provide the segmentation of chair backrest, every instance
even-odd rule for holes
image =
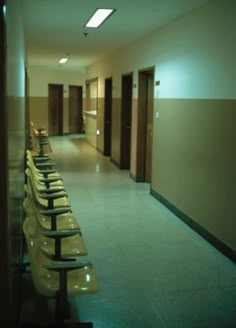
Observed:
[[[52,226],[52,215],[45,215],[40,212],[40,208],[37,206],[32,198],[31,194],[30,194],[27,185],[26,187],[27,197],[24,199],[23,204],[26,214],[29,217],[34,216],[38,224],[42,230],[51,230]],[[59,214],[55,214],[56,220],[56,224],[57,230],[70,229],[80,229],[80,226],[75,218],[71,213],[72,212],[65,212],[67,213]]]
[[[47,136],[48,135],[46,129],[40,126],[35,126],[35,125],[31,120],[30,124],[31,130],[32,135],[35,137],[40,135],[45,136]]]
[[[42,177],[43,179],[44,175],[40,169],[38,169],[34,162],[32,154],[30,150],[27,150],[26,153],[26,164],[32,171],[35,177],[37,175],[38,177]],[[57,175],[59,176],[59,172]]]
[[[48,271],[44,268],[44,264],[51,262],[43,253],[40,249],[39,245],[39,241],[36,237],[36,231],[32,225],[32,221],[30,218],[26,217],[23,223],[23,231],[26,239],[28,252],[29,252],[31,268],[32,268],[32,276],[34,284],[37,290],[41,295],[50,296],[54,296],[57,289],[53,290],[50,286],[49,282],[50,282]],[[58,274],[52,272],[52,276],[58,280]]]
[[[35,179],[37,187],[38,190],[42,190],[45,185],[45,183],[41,181],[40,180],[45,178],[44,174],[36,167],[32,158],[32,156],[30,153],[29,157],[27,154],[26,166],[30,169],[32,173],[32,177]],[[62,183],[56,183],[57,186],[58,184],[58,189],[64,190],[62,189],[64,188]],[[59,187],[60,186],[62,187]]]
[[[45,183],[44,185],[41,181],[40,183],[40,178],[43,178],[43,176],[38,175],[37,171],[36,171],[34,166],[28,161],[27,162],[27,166],[28,168],[31,172],[32,179],[34,179],[34,182],[36,187],[38,191],[44,191],[46,188]]]
[[[37,188],[36,181],[33,176],[31,171],[30,168],[26,168],[25,173],[27,177],[27,184],[29,189],[31,193],[32,198],[36,203],[38,206],[45,209],[46,208],[51,208],[59,206],[63,207],[64,206],[70,206],[68,199],[68,197],[62,195],[59,197],[53,197],[56,199],[54,203],[53,198],[52,199],[51,197],[49,201],[49,195],[47,197],[44,193],[44,196],[41,194]],[[50,206],[51,201],[54,205]],[[59,205],[55,205],[55,203],[57,204]],[[45,198],[48,197],[48,199]]]
[[[41,175],[42,175],[40,172],[40,171],[36,166],[34,162],[32,154],[30,150],[27,150],[26,153],[27,161],[27,165],[34,169],[35,171],[36,172]]]
[[[30,168],[26,168],[25,172],[27,177],[27,184],[31,194],[32,198],[39,206],[44,208],[47,207],[47,200],[43,199],[40,195],[39,191],[37,189],[36,182],[34,178],[33,179],[32,170],[31,172]]]
[[[44,153],[51,153],[52,151],[51,147],[49,142],[48,142],[45,144],[40,146],[38,138],[41,137],[48,137],[48,133],[47,133],[46,129],[40,126],[35,126],[33,122],[31,120],[30,125],[30,132],[32,144],[32,149],[37,152],[39,153],[43,152]]]

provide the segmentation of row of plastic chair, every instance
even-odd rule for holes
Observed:
[[[81,229],[77,219],[74,215],[64,186],[63,179],[57,169],[51,157],[41,152],[37,153],[27,149],[26,154],[26,178],[25,191],[26,195],[23,204],[25,211],[25,218],[23,224],[23,231],[25,236],[30,262],[33,282],[36,289],[42,295],[55,298],[56,302],[55,317],[55,322],[57,326],[69,326],[71,317],[69,297],[76,295],[90,293],[95,293],[99,290],[95,270],[93,264],[87,260],[88,253]],[[84,327],[93,327],[92,323],[73,322],[73,326]],[[50,141],[45,133],[45,144]]]

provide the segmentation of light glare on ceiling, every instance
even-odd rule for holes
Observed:
[[[60,64],[63,64],[67,62],[68,60],[68,58],[61,58],[59,61]]]
[[[85,26],[88,27],[96,28],[100,26],[115,10],[116,9],[97,9],[96,11],[86,24]]]

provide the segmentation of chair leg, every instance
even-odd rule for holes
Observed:
[[[59,275],[59,289],[57,293],[56,294],[56,302],[55,321],[59,327],[62,323],[62,327],[65,319],[69,319],[70,317],[70,304],[68,300],[67,289],[67,273],[64,269]]]
[[[56,311],[55,316],[56,314],[55,322],[56,320],[55,327],[66,327],[71,328],[75,327],[88,328],[92,328],[94,323],[90,322],[65,322],[66,319],[70,319],[71,313],[70,308],[70,304],[68,300],[67,289],[67,274],[66,270],[62,270],[60,273],[59,277],[60,281],[60,286],[59,290],[56,295]]]

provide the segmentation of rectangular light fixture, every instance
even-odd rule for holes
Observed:
[[[60,64],[63,64],[67,62],[68,60],[68,58],[61,58],[59,61]]]
[[[86,24],[85,27],[89,27],[96,28],[100,26],[115,10],[116,9],[97,9],[95,12]]]

